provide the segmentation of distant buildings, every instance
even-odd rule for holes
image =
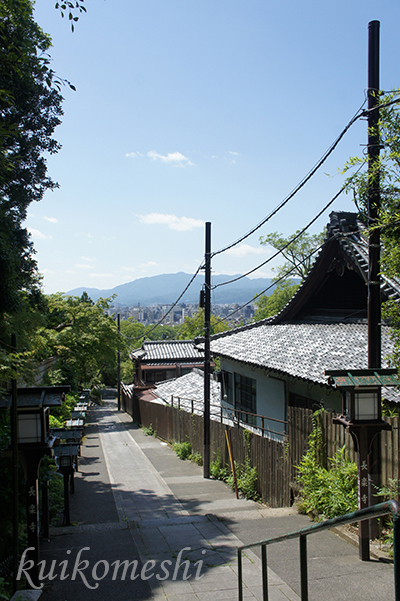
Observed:
[[[125,319],[132,318],[144,325],[149,325],[158,323],[165,316],[164,325],[179,325],[183,323],[186,317],[193,317],[198,310],[198,305],[181,303],[177,306],[166,316],[172,305],[160,305],[142,306],[139,304],[133,307],[121,306],[111,306],[109,310],[113,313],[117,312],[121,315],[121,319]],[[243,325],[252,322],[254,315],[254,304],[252,303],[242,308],[237,304],[212,305],[212,314],[221,319],[226,319],[231,313],[235,312],[229,319],[229,325],[232,327],[239,324]]]

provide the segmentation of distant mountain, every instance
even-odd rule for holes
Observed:
[[[106,298],[116,293],[115,305],[124,306],[134,306],[139,304],[145,306],[156,304],[170,304],[175,302],[188,284],[192,276],[186,273],[180,272],[175,274],[165,274],[156,276],[140,278],[128,283],[117,286],[111,289],[100,289],[82,287],[69,291],[68,295],[80,296],[85,291],[92,300],[96,301],[101,297]],[[212,291],[212,304],[230,304],[237,303],[241,304],[251,300],[254,295],[258,294],[271,285],[271,279],[267,278],[252,279],[245,277],[235,282],[220,287]],[[204,274],[199,274],[195,279],[180,301],[189,304],[197,303],[199,299],[199,294],[204,282]],[[212,277],[212,284],[216,285],[237,278],[239,275],[216,275]],[[268,291],[268,295],[273,291],[274,287]]]

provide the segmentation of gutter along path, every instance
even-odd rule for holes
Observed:
[[[41,559],[46,561],[46,574],[55,560],[57,578],[46,579],[42,601],[140,600],[173,601],[219,601],[237,599],[237,546],[285,533],[310,525],[310,520],[291,509],[269,509],[251,501],[236,499],[234,493],[222,482],[203,479],[202,468],[188,461],[181,461],[167,444],[153,437],[145,436],[127,414],[117,411],[114,393],[103,406],[90,409],[80,461],[80,470],[75,476],[75,494],[71,496],[71,519],[76,526],[52,528],[51,540],[42,542]],[[357,549],[331,532],[322,532],[308,538],[309,601],[394,600],[393,565],[379,561],[359,562]],[[268,549],[270,601],[298,601],[300,592],[298,540],[273,545]],[[250,550],[244,559],[244,598],[262,600],[260,558]],[[121,561],[131,562],[124,575]],[[67,562],[63,575],[61,561]]]

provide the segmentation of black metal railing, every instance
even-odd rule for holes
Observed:
[[[396,501],[393,500],[382,503],[315,524],[311,526],[294,532],[238,547],[238,569],[239,601],[243,601],[243,573],[242,554],[244,550],[261,545],[263,601],[268,601],[267,550],[267,546],[273,543],[280,542],[295,538],[299,538],[300,555],[300,571],[301,601],[308,601],[308,579],[307,556],[307,536],[330,528],[385,515],[392,514],[393,522],[394,583],[395,597],[395,601],[400,601],[400,506]]]
[[[263,415],[250,412],[243,409],[224,406],[220,403],[210,403],[210,413],[211,419],[215,418],[222,423],[226,420],[235,423],[237,426],[242,425],[249,425],[255,430],[260,431],[262,436],[270,434],[278,435],[279,437],[283,437],[287,435],[288,421],[270,417]],[[193,413],[203,414],[204,408],[204,401],[200,401],[192,398],[180,396],[171,395],[171,404],[164,400],[167,405]],[[267,422],[273,422],[273,424],[282,425],[283,431],[274,430],[270,427],[266,427]],[[261,422],[261,425],[257,425],[257,420]]]

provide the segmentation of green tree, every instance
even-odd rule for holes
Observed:
[[[59,92],[60,82],[49,66],[48,51],[51,45],[50,37],[44,33],[33,19],[33,3],[29,0],[0,0],[0,164],[0,282],[0,315],[7,310],[14,310],[18,305],[20,290],[38,290],[37,266],[33,257],[34,251],[28,232],[23,226],[29,204],[42,199],[44,192],[57,186],[48,176],[45,155],[57,152],[60,146],[52,137],[55,128],[60,122],[62,97]]]
[[[298,237],[294,242],[290,242],[293,238],[299,234],[301,230],[297,230],[292,236],[285,238],[279,232],[273,232],[259,238],[260,244],[264,245],[268,244],[280,251],[285,260],[284,264],[274,269],[277,274],[276,279],[280,278],[285,275],[288,271],[293,270],[287,277],[300,277],[302,281],[307,275],[315,259],[315,255],[311,255],[312,251],[317,249],[323,243],[325,236],[325,231],[318,234],[311,235],[305,232]]]
[[[318,249],[324,241],[325,235],[325,230],[318,234],[311,235],[306,232],[299,235],[300,229],[293,234],[285,239],[279,232],[274,232],[260,237],[260,244],[266,245],[267,244],[280,251],[285,260],[284,264],[273,269],[277,274],[273,281],[279,281],[275,290],[270,296],[262,295],[255,300],[256,309],[254,319],[258,321],[277,314],[287,303],[297,290],[299,286],[290,278],[298,276],[302,280],[306,277],[314,262],[316,255],[312,252]],[[299,236],[292,242],[290,241],[297,236]]]
[[[145,326],[130,316],[128,319],[121,321],[121,338],[120,342],[121,360],[121,379],[126,382],[132,382],[134,375],[134,365],[129,356],[132,350],[140,348],[145,340],[175,340],[178,329],[178,326],[160,324],[156,326]]]
[[[183,324],[179,329],[180,333],[179,334],[178,339],[183,340],[187,339],[192,340],[195,338],[204,336],[204,308],[199,308],[193,317],[186,317]],[[211,315],[210,322],[210,331],[211,335],[225,331],[229,328],[225,323],[220,321],[215,315]]]
[[[68,19],[71,24],[71,30],[74,31],[74,23],[80,20],[76,13],[82,13],[87,11],[84,5],[84,0],[75,0],[75,2],[68,1],[56,2],[54,7],[59,10],[61,15],[63,18],[68,12]]]
[[[346,182],[348,192],[352,194],[357,208],[363,221],[368,224],[368,191],[369,181],[379,177],[381,202],[381,206],[378,219],[376,223],[369,224],[370,228],[379,228],[381,236],[381,273],[390,278],[399,278],[400,274],[400,110],[399,106],[400,96],[400,91],[395,89],[392,93],[380,96],[380,117],[377,127],[380,140],[381,150],[379,159],[369,172],[367,156],[351,157],[347,162],[341,172],[348,175]],[[394,330],[394,336],[395,344],[393,358],[396,365],[400,367],[400,308],[395,301],[389,301],[383,305],[383,316],[389,319]]]
[[[281,311],[298,289],[299,285],[293,282],[293,280],[284,280],[278,284],[272,294],[268,296],[266,295],[262,295],[255,300],[256,310],[254,316],[254,321],[258,321],[277,314]]]
[[[57,364],[49,375],[51,383],[68,383],[75,389],[79,386],[92,386],[100,383],[102,374],[107,366],[115,366],[117,350],[119,341],[117,327],[114,318],[107,314],[112,300],[100,298],[95,304],[85,293],[80,297],[67,296],[59,293],[48,296],[49,311],[47,328],[40,333],[47,338],[48,347],[57,357]]]

